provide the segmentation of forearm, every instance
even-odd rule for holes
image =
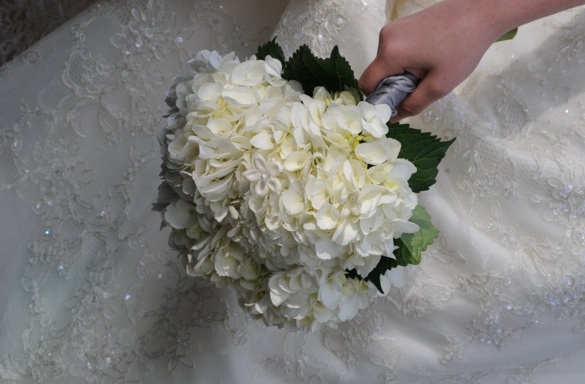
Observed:
[[[466,0],[476,2],[476,8],[480,19],[494,39],[515,28],[532,21],[566,10],[581,5],[585,4],[585,0]]]

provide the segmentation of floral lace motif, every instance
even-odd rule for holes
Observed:
[[[304,44],[309,45],[316,55],[328,57],[335,44],[335,38],[342,29],[346,26],[353,16],[364,13],[367,9],[368,3],[365,1],[330,0],[326,1],[307,1],[307,7],[298,13],[290,12],[285,14],[274,35],[281,36],[286,40],[285,49],[285,56],[293,55],[291,50]]]

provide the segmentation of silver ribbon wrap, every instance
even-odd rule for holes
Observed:
[[[406,97],[409,93],[413,92],[420,79],[409,72],[404,72],[403,74],[395,76],[388,77],[381,81],[374,92],[367,96],[366,101],[372,104],[386,104],[390,106],[392,111],[392,117],[396,116],[397,112],[397,107]]]

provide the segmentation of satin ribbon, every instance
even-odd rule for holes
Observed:
[[[392,117],[396,116],[397,112],[397,107],[404,98],[415,89],[420,79],[409,72],[404,72],[403,74],[395,76],[388,77],[381,81],[374,92],[367,96],[366,101],[372,104],[386,104],[390,106],[392,110]]]

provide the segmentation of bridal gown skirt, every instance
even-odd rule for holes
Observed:
[[[337,43],[359,75],[376,52],[378,31],[387,15],[393,17],[415,11],[430,2],[336,0],[248,1],[190,0],[140,0],[124,2],[100,1],[0,69],[0,201],[3,219],[0,234],[0,383],[356,383],[581,383],[585,354],[585,14],[575,9],[522,27],[514,40],[493,45],[474,74],[453,93],[410,123],[445,138],[457,138],[442,165],[437,185],[419,197],[442,234],[424,255],[421,265],[406,269],[404,287],[392,289],[387,296],[336,329],[324,328],[314,333],[279,329],[251,319],[240,309],[230,288],[220,289],[186,275],[180,262],[167,244],[168,231],[160,229],[160,215],[150,210],[156,198],[161,158],[157,138],[164,125],[164,97],[175,76],[185,70],[186,61],[202,48],[226,53],[233,50],[243,59],[274,34],[289,53],[303,42],[324,55]]]

